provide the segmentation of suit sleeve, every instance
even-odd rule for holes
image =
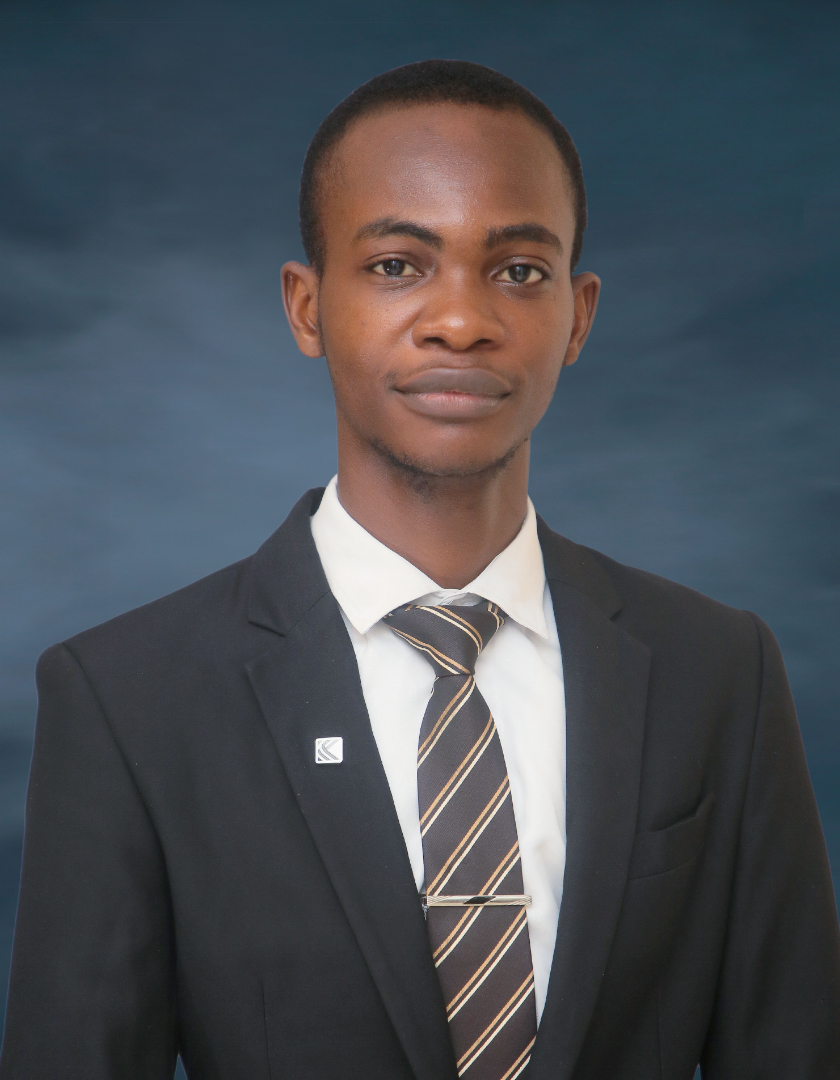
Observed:
[[[827,855],[788,683],[778,645],[766,625],[757,619],[762,656],[761,690],[744,808],[725,950],[714,1014],[701,1065],[704,1080],[836,1080],[840,1075],[840,933]]]
[[[159,842],[130,772],[84,671],[66,646],[55,646],[44,654],[38,665],[39,710],[28,792],[22,874],[0,1074],[1,1080],[171,1080],[175,1069],[174,951],[166,872]]]

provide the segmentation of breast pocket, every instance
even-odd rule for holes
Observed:
[[[644,878],[666,873],[680,867],[694,859],[704,846],[709,818],[714,798],[713,793],[709,793],[703,799],[694,814],[662,830],[644,832],[636,835],[630,861],[629,879]]]

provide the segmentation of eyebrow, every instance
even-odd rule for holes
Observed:
[[[387,236],[410,236],[437,250],[442,249],[444,242],[440,235],[416,222],[385,217],[370,223],[360,228],[356,235],[356,240],[383,238]]]
[[[558,252],[562,252],[563,247],[559,237],[547,228],[537,223],[529,222],[489,230],[485,242],[485,246],[490,249],[511,241],[527,241],[545,244],[554,247]]]
[[[388,236],[410,236],[437,250],[442,250],[445,241],[438,233],[414,221],[384,217],[360,227],[356,235],[356,240],[384,238]],[[513,241],[528,241],[549,245],[562,253],[563,247],[558,236],[546,227],[534,222],[526,222],[488,230],[484,245],[488,250]]]

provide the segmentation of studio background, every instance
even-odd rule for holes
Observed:
[[[5,990],[18,883],[24,799],[35,713],[33,663],[47,645],[246,556],[276,528],[301,493],[334,473],[334,410],[324,364],[298,355],[282,315],[279,268],[300,253],[295,206],[300,163],[316,124],[350,89],[383,69],[429,56],[462,57],[498,68],[535,90],[568,126],[582,154],[591,214],[581,267],[601,274],[604,292],[593,332],[578,364],[563,373],[555,399],[534,440],[532,498],[554,529],[623,561],[666,576],[765,617],[782,642],[836,877],[840,876],[840,631],[839,336],[840,5],[825,3],[478,2],[278,2],[4,2],[0,8],[0,395],[2,466],[0,589],[0,1007]]]

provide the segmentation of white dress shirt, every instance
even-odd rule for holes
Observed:
[[[435,604],[476,603],[480,597],[498,605],[509,617],[478,658],[475,680],[495,719],[507,766],[520,849],[524,891],[533,897],[527,915],[534,973],[537,1019],[541,1017],[549,976],[562,893],[566,850],[566,757],[564,684],[559,641],[537,533],[535,511],[529,499],[526,519],[514,540],[463,590],[442,589],[419,569],[373,537],[347,513],[338,499],[336,481],[333,477],[311,522],[313,538],[331,590],[338,602],[357,657],[362,689],[372,728],[401,827],[418,890],[424,885],[424,872],[417,789],[417,749],[421,724],[435,676],[427,659],[380,621],[392,609],[416,601]]]

